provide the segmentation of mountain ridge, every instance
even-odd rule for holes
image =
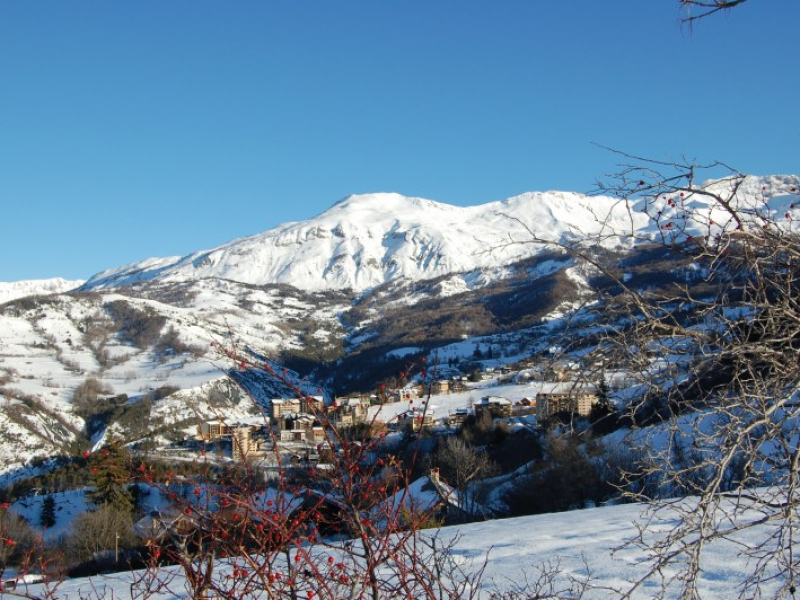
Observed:
[[[89,279],[82,289],[104,289],[152,280],[171,281],[216,277],[252,284],[289,284],[304,290],[345,289],[362,292],[397,279],[424,280],[455,272],[468,272],[528,258],[540,251],[532,244],[526,247],[532,232],[550,241],[558,241],[570,231],[592,231],[596,207],[619,218],[624,217],[611,198],[591,197],[571,192],[535,192],[477,206],[461,207],[394,193],[351,195],[337,202],[329,209],[311,219],[284,224],[258,234],[237,239],[212,249],[198,251],[182,257],[154,258],[101,272]]]
[[[463,207],[395,193],[354,194],[337,201],[329,209],[310,219],[292,222],[206,250],[202,250],[180,257],[153,258],[97,273],[84,284],[82,290],[100,290],[148,281],[181,282],[213,277],[254,285],[287,284],[305,291],[346,290],[361,293],[400,279],[415,281],[429,280],[448,274],[491,270],[539,254],[548,242],[563,243],[588,238],[601,239],[604,247],[628,246],[633,242],[619,233],[651,239],[662,235],[661,224],[670,218],[681,219],[679,204],[668,203],[668,198],[641,198],[627,202],[606,195],[589,196],[575,192],[529,192],[480,205]],[[782,215],[795,209],[800,178],[791,174],[736,179],[737,202]],[[686,195],[700,221],[682,221],[679,230],[688,235],[707,235],[725,224],[725,213],[706,192],[728,193],[733,179],[707,180]]]
[[[70,291],[83,285],[87,280],[68,280],[58,277],[53,278],[15,281],[13,282],[0,282],[0,304],[14,300],[25,296],[47,294],[56,294]]]

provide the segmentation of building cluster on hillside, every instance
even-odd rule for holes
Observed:
[[[198,424],[196,439],[205,442],[216,442],[221,441],[230,443],[232,458],[240,460],[247,456],[265,454],[270,445],[268,441],[269,431],[265,425],[257,425],[241,423],[228,425],[222,419],[212,421],[206,421]]]
[[[274,450],[277,444],[301,444],[315,446],[327,440],[322,420],[338,428],[352,427],[366,422],[372,405],[408,402],[408,410],[398,414],[388,426],[393,429],[415,431],[435,425],[435,416],[432,407],[426,410],[422,401],[428,393],[435,395],[447,394],[466,389],[466,378],[454,377],[432,381],[428,390],[417,382],[391,391],[335,399],[326,406],[322,396],[308,396],[296,398],[275,398],[270,401],[269,422],[260,425],[244,424],[228,424],[223,421],[204,422],[198,428],[197,439],[205,442],[221,440],[230,442],[232,458],[240,459],[249,455],[259,456]],[[532,379],[564,383],[552,390],[513,401],[501,396],[489,395],[467,407],[457,409],[443,420],[449,427],[459,427],[472,415],[480,419],[486,413],[493,419],[505,419],[513,416],[535,413],[538,422],[543,423],[558,413],[568,412],[586,417],[599,400],[596,389],[592,386],[569,385],[581,365],[569,361],[538,363],[534,358],[514,369],[506,367],[486,368],[483,374],[507,383],[528,384]]]
[[[243,423],[229,424],[221,418],[216,420],[203,422],[198,425],[196,439],[203,442],[215,442],[220,441],[230,443],[231,456],[238,461],[249,456],[254,457],[263,456],[268,452],[273,451],[276,443],[304,442],[317,444],[325,440],[324,429],[315,414],[320,410],[324,410],[323,396],[308,396],[303,398],[281,399],[271,399],[269,422],[254,424]]]

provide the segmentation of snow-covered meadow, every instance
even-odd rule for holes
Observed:
[[[637,524],[645,524],[647,507],[637,504],[627,504],[550,514],[489,521],[425,531],[422,535],[438,535],[441,540],[456,540],[452,553],[457,563],[467,572],[475,571],[487,562],[479,588],[481,598],[535,587],[544,574],[554,576],[552,588],[539,591],[552,593],[552,597],[573,597],[580,589],[589,598],[619,597],[634,586],[651,565],[649,554],[635,545],[625,545],[635,537]],[[741,554],[739,544],[751,545],[768,534],[766,524],[738,533],[735,541],[719,540],[709,545],[704,555],[699,582],[700,598],[727,598],[754,595],[739,588],[742,577],[750,566]],[[59,583],[54,592],[55,598],[118,598],[136,596],[136,582],[141,574],[123,572],[89,579],[67,580]],[[664,591],[661,586],[677,574],[681,566],[677,565],[663,570],[660,577],[646,581],[632,592],[633,598],[682,597],[679,582],[673,580]],[[168,591],[155,592],[150,598],[163,600],[189,596],[183,592],[179,571],[174,567],[164,567],[165,576],[175,576]],[[650,536],[659,536],[675,524],[668,517],[649,523]],[[777,579],[766,583],[762,589],[762,597],[775,597],[785,581]],[[221,562],[216,567],[216,576],[223,578],[233,568]],[[23,590],[32,595],[42,594],[46,588],[42,585],[33,585]]]

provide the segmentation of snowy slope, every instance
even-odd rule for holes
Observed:
[[[40,295],[62,293],[75,289],[86,282],[83,280],[67,280],[60,278],[51,278],[53,279],[35,280],[30,280],[11,282],[0,282],[0,304],[19,298],[32,295]]]
[[[489,555],[478,597],[489,598],[494,594],[512,591],[527,582],[535,582],[543,570],[554,573],[556,586],[547,597],[577,597],[569,591],[571,578],[586,585],[585,598],[619,598],[647,569],[651,558],[641,549],[633,546],[616,550],[636,535],[635,525],[645,523],[643,505],[631,504],[477,523],[439,529],[441,540],[457,539],[452,553],[465,572],[475,572]],[[701,598],[728,598],[740,596],[738,584],[749,567],[738,546],[731,542],[719,540],[710,544],[703,557],[698,593]],[[65,581],[57,587],[52,598],[109,598],[130,597],[138,587],[134,582],[141,579],[141,573],[119,573],[111,575]],[[165,581],[173,572],[177,578],[170,581],[169,589],[147,594],[150,599],[182,598],[186,592],[177,569],[164,567]],[[680,590],[674,585],[663,594],[658,581],[652,581],[635,591],[632,598],[680,598]],[[769,525],[762,525],[737,534],[737,543],[751,544],[767,535]],[[774,597],[784,580],[767,581],[762,597]],[[231,572],[231,566],[220,563],[214,571],[216,577],[223,578]],[[672,524],[666,520],[649,525],[655,530],[662,530]],[[26,591],[31,594],[43,593],[42,586],[30,586]],[[676,570],[668,568],[663,573],[666,578],[674,575]]]

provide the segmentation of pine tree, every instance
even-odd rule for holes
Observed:
[[[111,506],[118,510],[130,513],[134,507],[134,498],[129,490],[130,474],[127,467],[128,460],[125,449],[120,442],[114,440],[100,451],[92,455],[89,464],[91,470],[90,475],[93,488],[88,494],[93,504]]]
[[[55,505],[55,501],[52,495],[48,495],[44,500],[41,508],[40,521],[40,525],[44,530],[54,526],[56,524]]]
[[[609,396],[609,389],[604,375],[597,386],[597,392],[598,401],[593,405],[588,418],[592,426],[592,430],[595,435],[604,435],[616,430],[619,426],[619,413],[613,405]]]

